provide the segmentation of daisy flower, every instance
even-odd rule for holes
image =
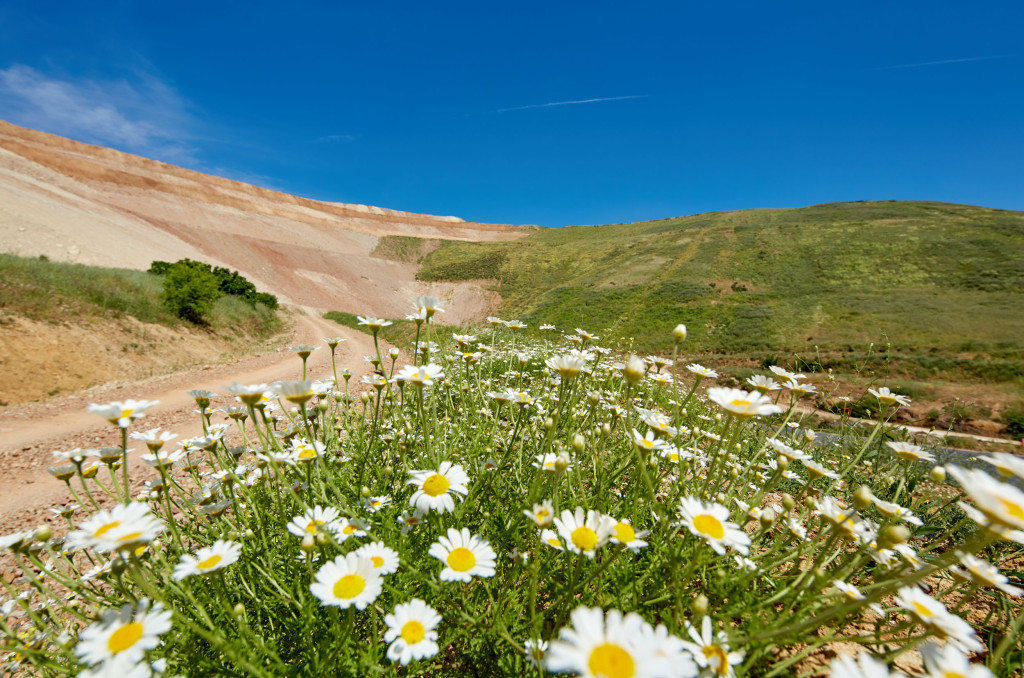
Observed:
[[[1024,528],[1024,492],[1006,483],[996,480],[983,471],[964,469],[953,465],[948,471],[961,486],[968,496],[985,516],[997,524],[1018,531]]]
[[[339,556],[327,563],[316,573],[316,582],[310,585],[310,591],[325,606],[336,606],[346,609],[354,605],[357,609],[362,610],[375,601],[382,589],[382,578],[370,559],[361,557],[352,552],[344,556]]]
[[[782,408],[772,403],[768,397],[755,391],[746,392],[740,389],[712,387],[707,390],[707,397],[731,414],[741,418],[746,418],[754,416],[763,416],[782,412]]]
[[[840,476],[838,474],[819,463],[809,458],[801,460],[807,470],[811,481],[826,477],[835,480],[839,480]]]
[[[666,661],[656,654],[657,646],[652,633],[645,633],[646,622],[635,612],[624,616],[617,610],[609,610],[607,616],[598,608],[577,607],[571,614],[571,626],[560,630],[558,639],[551,641],[545,660],[545,669],[550,672],[572,672],[584,678],[617,678],[621,677],[648,678],[664,675]]]
[[[446,461],[440,464],[438,471],[431,470],[409,471],[412,477],[407,483],[416,485],[417,489],[410,498],[409,505],[426,513],[433,510],[439,513],[444,513],[454,511],[454,504],[453,493],[464,495],[468,493],[467,483],[469,479],[462,466]]]
[[[687,370],[701,378],[716,378],[719,376],[717,372],[713,370],[696,363],[687,364]]]
[[[436,629],[442,618],[435,609],[419,599],[414,599],[407,603],[396,605],[393,612],[385,616],[384,620],[387,627],[384,637],[385,642],[391,643],[387,652],[388,659],[400,662],[403,666],[412,661],[431,657],[437,654],[439,648],[436,641],[438,637]]]
[[[400,561],[398,553],[381,542],[375,542],[365,545],[353,552],[358,556],[369,559],[374,567],[380,575],[386,575],[391,574],[397,571]]]
[[[921,645],[920,650],[928,678],[990,678],[994,675],[988,668],[981,664],[971,665],[967,656],[953,644],[949,643],[941,646],[931,640]]]
[[[648,546],[648,542],[644,541],[644,537],[648,536],[650,532],[646,530],[637,533],[628,519],[623,519],[614,523],[613,528],[613,532],[610,538],[613,543],[620,544],[624,546],[635,553]]]
[[[787,383],[792,383],[805,378],[805,375],[791,372],[783,368],[776,365],[771,365],[768,369],[771,371],[783,381]]]
[[[656,438],[654,432],[648,431],[643,437],[636,429],[632,429],[633,439],[634,444],[640,449],[646,451],[657,451],[666,447],[667,443]]]
[[[185,456],[185,450],[179,450],[171,452],[157,448],[154,452],[147,454],[142,454],[139,458],[146,464],[156,468],[169,466],[174,464]]]
[[[1024,480],[1024,458],[1012,454],[1002,453],[994,453],[978,457],[979,459],[993,465],[1001,476],[1007,478],[1015,476]]]
[[[903,676],[902,672],[890,673],[886,665],[873,657],[867,652],[863,652],[855,658],[848,656],[837,657],[830,662],[829,669],[832,678],[895,678]]]
[[[401,515],[396,518],[396,522],[403,527],[401,529],[402,534],[407,534],[422,522],[426,513],[417,509],[411,512],[409,511],[404,511]]]
[[[174,434],[166,431],[162,432],[160,428],[155,428],[144,432],[133,432],[129,434],[129,438],[139,440],[144,442],[152,453],[156,453],[165,443],[178,437],[178,434]]]
[[[703,619],[700,632],[687,621],[686,628],[693,642],[683,641],[684,647],[689,650],[697,664],[702,670],[702,675],[706,673],[716,676],[735,676],[732,666],[741,663],[745,654],[741,651],[730,652],[725,632],[713,633],[711,618],[706,615]]]
[[[577,507],[574,512],[563,510],[560,518],[554,519],[554,524],[569,550],[574,553],[582,554],[591,559],[595,557],[597,549],[607,543],[615,531],[616,520],[591,509],[585,513],[583,507]]]
[[[546,499],[541,504],[534,504],[532,510],[524,510],[523,514],[532,520],[537,527],[542,528],[547,527],[551,525],[554,517],[552,503],[550,499]]]
[[[557,454],[553,453],[544,453],[536,456],[536,461],[531,464],[534,467],[550,473],[555,473],[557,469],[556,468]]]
[[[412,305],[415,310],[425,312],[427,318],[432,317],[437,311],[444,312],[445,303],[432,296],[426,295],[419,295],[412,298]]]
[[[434,384],[434,380],[443,377],[444,373],[442,367],[434,364],[414,366],[407,366],[403,367],[395,378],[399,381],[410,383],[417,387],[430,386]]]
[[[287,526],[288,532],[300,538],[310,535],[315,536],[323,531],[336,534],[341,530],[340,519],[340,511],[334,507],[325,508],[318,505],[303,514],[294,518]]]
[[[376,512],[390,505],[391,501],[391,497],[387,494],[382,496],[371,496],[362,500],[363,505],[369,512]]]
[[[159,403],[159,401],[133,400],[129,399],[125,401],[115,401],[106,405],[90,404],[87,410],[91,413],[97,414],[105,418],[111,423],[121,428],[126,428],[136,419],[143,417],[145,410]]]
[[[565,549],[557,533],[550,529],[544,529],[541,533],[540,538],[542,542],[554,548],[559,551],[564,551]]]
[[[714,502],[706,503],[692,497],[682,497],[679,508],[685,526],[690,530],[692,534],[706,540],[719,555],[724,555],[726,547],[731,547],[743,555],[748,555],[751,540],[739,526],[729,521],[730,513],[726,507]]]
[[[377,334],[382,328],[394,324],[390,321],[370,316],[365,317],[361,316],[357,316],[358,324],[367,326],[373,334]]]
[[[265,383],[250,385],[243,385],[234,380],[231,385],[224,387],[227,391],[238,398],[244,405],[255,405],[263,400],[264,393],[269,388]]]
[[[297,381],[282,381],[274,382],[272,389],[278,397],[282,397],[294,404],[298,405],[302,405],[313,397],[312,380],[299,380]]]
[[[541,639],[528,639],[524,641],[524,653],[528,663],[535,668],[544,668],[544,660],[549,647],[549,642]]]
[[[337,528],[335,535],[342,541],[352,537],[359,537],[366,536],[366,526],[361,520],[342,518],[336,524]]]
[[[883,406],[887,407],[894,404],[898,404],[904,406],[910,405],[911,401],[908,397],[893,392],[887,387],[882,387],[877,390],[868,388],[868,392],[875,396]]]
[[[999,568],[982,559],[969,554],[963,554],[960,559],[964,568],[954,567],[950,568],[951,573],[963,580],[970,581],[979,586],[996,588],[1011,596],[1020,596],[1024,591],[1018,587],[1011,585],[1008,578],[1000,572]]]
[[[568,380],[577,377],[586,366],[585,362],[582,358],[566,355],[549,358],[544,362],[551,370],[555,371],[564,379]]]
[[[917,526],[923,525],[923,521],[912,513],[914,512],[895,503],[886,501],[872,496],[872,501],[881,513],[888,518],[894,518],[911,524]]]
[[[79,529],[70,533],[67,538],[68,547],[74,549],[90,548],[98,552],[120,551],[150,542],[166,529],[160,520],[151,514],[149,505],[145,503],[133,502],[126,505],[116,505],[110,510],[99,510],[88,519],[79,524]]]
[[[432,544],[428,552],[432,556],[442,561],[447,566],[440,572],[440,580],[445,581],[458,581],[469,582],[473,576],[490,577],[495,574],[495,562],[496,554],[487,541],[470,533],[465,527],[460,530],[448,528],[447,537],[441,536],[438,541]]]
[[[886,445],[891,448],[896,455],[902,460],[910,462],[921,460],[931,462],[935,462],[935,457],[931,454],[924,451],[920,446],[905,442],[887,442]]]
[[[308,462],[317,458],[323,454],[326,449],[325,445],[318,441],[310,442],[303,438],[299,438],[292,441],[291,446],[291,452],[294,458],[298,462]]]
[[[174,568],[173,579],[180,580],[193,575],[207,574],[224,568],[238,560],[242,549],[241,545],[232,541],[218,540],[211,546],[200,549],[195,555],[185,554],[180,557],[180,561]]]
[[[323,338],[323,340],[332,350],[336,348],[338,344],[346,341],[346,339],[341,337],[331,337],[329,338]]]
[[[92,665],[113,660],[136,663],[142,660],[146,651],[154,649],[159,643],[159,636],[172,629],[172,613],[168,611],[158,602],[151,606],[146,598],[140,600],[138,606],[126,605],[117,610],[106,610],[101,620],[82,630],[74,652],[86,663]]]
[[[915,587],[905,587],[898,590],[894,601],[901,607],[909,612],[911,616],[938,636],[957,645],[964,650],[979,651],[984,648],[973,628],[961,618],[948,612],[947,608],[939,601],[927,595]]]
[[[772,391],[781,389],[781,385],[771,378],[759,374],[749,377],[745,382],[755,390],[766,395]]]

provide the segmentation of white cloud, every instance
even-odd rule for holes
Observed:
[[[318,138],[314,141],[318,143],[333,142],[349,142],[353,141],[357,138],[356,135],[348,134],[330,134]]]
[[[628,96],[623,96],[600,98],[595,98],[583,100],[574,100],[554,102],[521,106],[495,110],[493,113],[501,113],[505,112],[538,108],[544,108],[560,106],[624,100],[633,99],[646,98],[651,95],[630,95]]]
[[[886,70],[912,68],[927,66],[941,65],[998,59],[1010,58],[1017,55],[1008,54],[1006,55],[999,55],[983,56],[942,60],[885,66],[874,69],[877,70]]]
[[[89,80],[76,82],[50,77],[28,66],[16,64],[0,71],[0,117],[16,124],[174,163],[196,164],[195,151],[188,141],[195,127],[195,119],[188,113],[186,103],[174,89],[153,76],[140,74],[133,81],[117,80],[104,82]]]

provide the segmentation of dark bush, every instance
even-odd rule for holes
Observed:
[[[169,311],[181,319],[198,324],[207,324],[209,312],[222,293],[219,288],[218,279],[213,273],[196,267],[175,265],[170,267],[164,277],[163,290],[161,297],[162,302]]]

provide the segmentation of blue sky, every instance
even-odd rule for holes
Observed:
[[[1024,3],[1016,2],[564,2],[471,3],[437,2],[174,2],[0,0],[0,119],[309,197],[461,217],[477,221],[553,226],[633,221],[710,211],[868,199],[928,199],[1024,210]]]

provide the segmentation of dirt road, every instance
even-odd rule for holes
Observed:
[[[136,421],[130,430],[144,431],[159,426],[180,436],[170,444],[202,433],[193,398],[186,393],[192,389],[207,389],[223,396],[214,401],[214,407],[233,404],[233,397],[226,395],[223,386],[236,380],[243,384],[270,383],[276,380],[301,378],[301,359],[286,347],[302,343],[322,346],[308,360],[308,374],[312,379],[330,376],[330,352],[322,338],[339,336],[347,339],[337,347],[338,370],[346,366],[358,376],[370,372],[362,357],[374,352],[372,337],[322,318],[312,310],[301,309],[296,315],[291,337],[283,349],[241,358],[231,363],[210,368],[183,372],[115,388],[95,389],[47,403],[6,408],[0,417],[0,534],[33,527],[45,522],[59,528],[61,522],[53,520],[48,508],[72,500],[63,484],[46,472],[46,467],[55,465],[51,451],[120,445],[120,430],[86,409],[89,404],[133,399],[156,400],[160,403],[148,410],[145,417]],[[151,469],[136,460],[131,466],[133,481],[139,483],[154,476]],[[135,444],[137,455],[146,448],[143,444]]]

